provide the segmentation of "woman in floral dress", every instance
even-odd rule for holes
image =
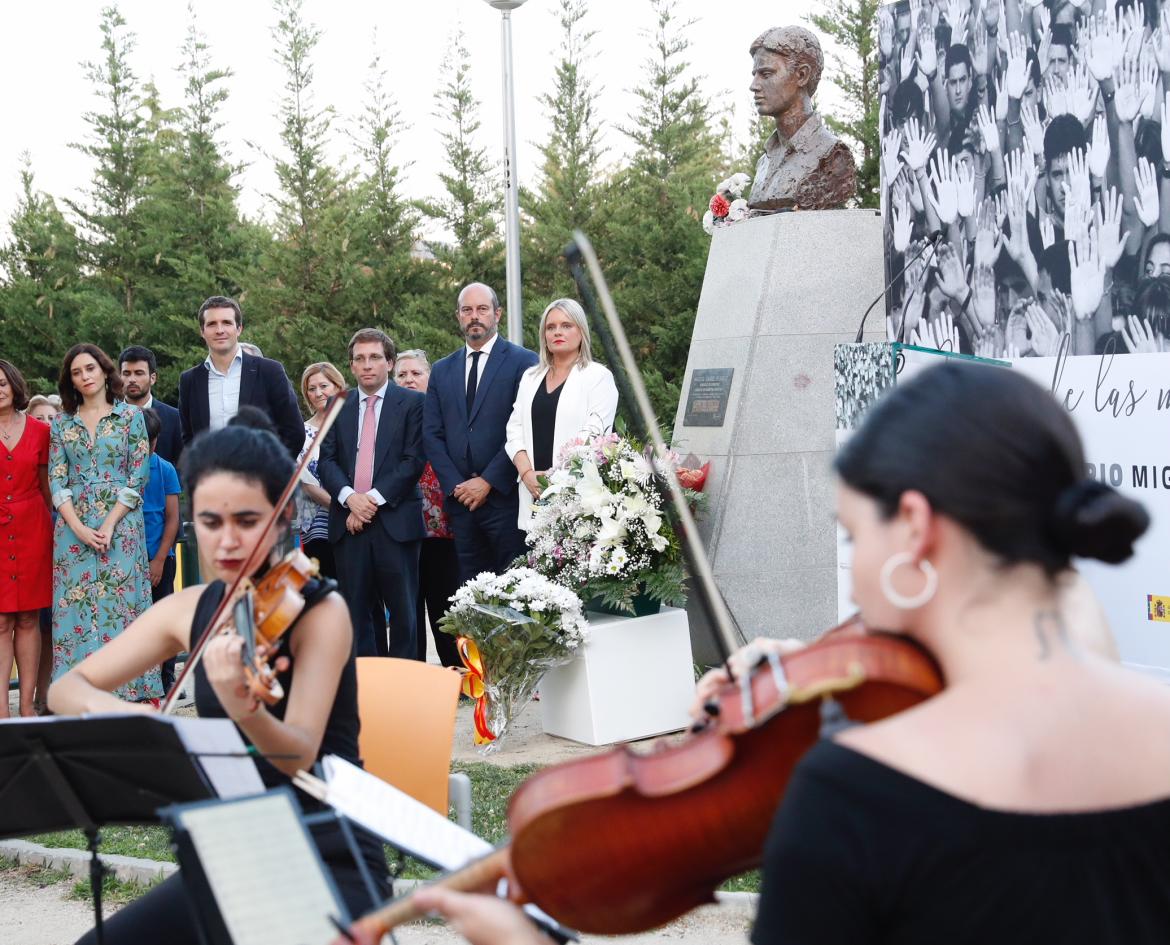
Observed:
[[[149,446],[144,419],[139,408],[116,400],[122,386],[110,357],[93,344],[77,344],[66,354],[58,385],[63,408],[51,427],[49,469],[51,495],[58,514],[54,530],[53,573],[54,678],[59,677],[114,637],[152,603],[140,496],[148,475]],[[128,700],[152,699],[163,695],[158,667],[122,686],[117,695]]]

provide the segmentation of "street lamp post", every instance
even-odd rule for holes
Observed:
[[[508,341],[519,345],[523,345],[521,276],[519,230],[519,202],[515,122],[511,28],[511,12],[524,4],[527,0],[484,0],[492,7],[501,11],[502,60],[504,107],[505,215],[506,279],[506,298],[508,322]]]

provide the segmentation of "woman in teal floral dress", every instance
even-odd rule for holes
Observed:
[[[122,386],[111,359],[94,344],[77,344],[66,354],[58,385],[63,409],[51,426],[49,465],[50,491],[58,514],[54,530],[53,585],[54,678],[59,677],[114,637],[152,603],[140,496],[149,472],[149,445],[144,419],[139,408],[116,400]],[[157,667],[122,687],[117,694],[126,700],[154,699],[164,694]]]

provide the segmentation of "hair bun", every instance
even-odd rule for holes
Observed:
[[[1053,511],[1052,523],[1054,535],[1063,547],[1073,556],[1100,560],[1113,565],[1132,557],[1134,543],[1148,528],[1150,520],[1144,505],[1121,494],[1111,487],[1092,479],[1085,479],[1067,488],[1059,495]]]
[[[227,426],[236,426],[276,434],[275,428],[269,416],[261,409],[253,405],[241,405],[237,413],[228,422]]]

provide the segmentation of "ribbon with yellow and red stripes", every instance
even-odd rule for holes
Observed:
[[[495,740],[496,736],[491,730],[487,722],[488,700],[484,678],[483,662],[476,644],[469,638],[461,636],[456,641],[457,651],[467,671],[463,676],[462,685],[462,693],[476,701],[473,717],[475,730],[474,741],[476,745],[483,745]]]

